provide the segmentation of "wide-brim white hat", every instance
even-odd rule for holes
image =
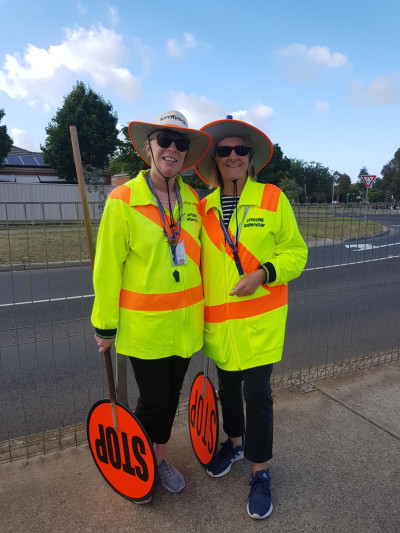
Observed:
[[[181,170],[187,169],[200,162],[206,153],[211,143],[211,138],[208,133],[188,128],[188,122],[184,115],[177,111],[173,110],[162,113],[158,116],[153,123],[134,121],[130,122],[128,129],[131,141],[137,154],[150,166],[151,160],[150,156],[146,152],[144,146],[150,135],[156,131],[164,129],[178,132],[185,136],[189,141],[190,145],[184,161],[184,165]]]
[[[241,137],[247,139],[250,143],[254,153],[251,160],[251,163],[257,173],[266,165],[271,158],[273,153],[273,144],[267,135],[255,127],[245,122],[229,118],[215,121],[203,126],[199,131],[208,133],[212,139],[210,147],[208,151],[202,159],[194,168],[197,174],[205,183],[209,184],[208,177],[215,172],[215,165],[214,154],[216,146],[221,139],[228,137]]]

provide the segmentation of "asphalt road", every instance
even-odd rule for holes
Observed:
[[[108,396],[102,357],[97,354],[90,318],[93,295],[90,267],[77,268],[73,267],[0,273],[0,441],[19,436],[84,422],[90,407],[94,402]],[[284,373],[385,350],[400,345],[400,217],[381,216],[389,229],[384,235],[370,239],[361,238],[341,243],[324,242],[310,243],[309,258],[305,271],[300,278],[290,283],[290,300],[284,356],[281,363],[275,365],[274,374]],[[193,376],[202,369],[203,358],[197,354],[193,359],[184,387],[183,395],[187,395]],[[137,391],[130,368],[128,372],[129,403],[133,406]]]

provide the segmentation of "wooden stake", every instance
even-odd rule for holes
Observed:
[[[95,248],[93,235],[84,179],[83,169],[82,165],[76,126],[70,126],[70,132],[78,183],[79,190],[87,239],[89,251],[89,255],[92,269],[94,268]],[[107,375],[108,384],[114,429],[118,432],[118,422],[116,408],[116,400],[115,385],[110,350],[109,348],[104,353]]]

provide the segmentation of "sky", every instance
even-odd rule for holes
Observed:
[[[392,159],[400,143],[400,0],[384,0],[369,2],[358,0],[337,0],[333,2],[286,0],[188,0],[116,1],[86,0],[63,2],[43,0],[0,0],[1,37],[0,42],[0,106],[6,113],[2,121],[16,146],[37,152],[46,139],[46,128],[77,81],[83,81],[112,105],[121,127],[133,120],[152,122],[161,112],[174,109],[183,113],[193,129],[230,114],[263,130],[287,157],[321,164],[334,172],[347,173],[354,183],[364,166],[370,174],[379,176],[383,166]]]

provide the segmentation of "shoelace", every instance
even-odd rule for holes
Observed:
[[[251,494],[255,492],[261,494],[266,494],[270,495],[271,491],[271,490],[268,478],[266,478],[262,477],[262,478],[253,479],[249,482],[250,488],[251,486],[250,493]]]
[[[234,456],[235,455],[233,445],[230,444],[229,441],[226,441],[222,443],[220,453],[224,458],[230,459],[233,453]]]
[[[174,475],[175,473],[174,468],[170,463],[165,460],[164,463],[161,468],[162,472],[168,475]]]

